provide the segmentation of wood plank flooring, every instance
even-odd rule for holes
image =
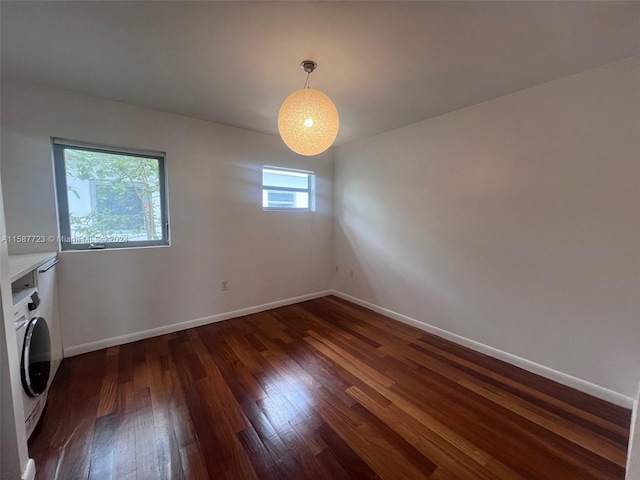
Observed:
[[[65,359],[50,391],[47,409],[30,442],[30,453],[36,462],[38,479],[225,479],[429,479],[440,480],[463,479],[623,479],[631,411],[593,398],[507,364],[456,345],[337,298],[324,298]]]

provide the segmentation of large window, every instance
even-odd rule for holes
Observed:
[[[54,139],[53,144],[62,250],[96,249],[139,246],[167,245],[169,233],[167,211],[164,153],[96,146],[58,139]]]
[[[263,166],[263,210],[279,210],[314,211],[314,173],[308,171],[288,169],[277,167]]]

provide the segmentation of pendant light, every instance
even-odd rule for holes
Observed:
[[[290,149],[299,154],[309,156],[320,154],[329,148],[333,143],[337,135],[339,127],[339,118],[337,110],[334,104],[328,96],[322,92],[308,87],[309,76],[317,67],[316,63],[310,60],[306,60],[301,63],[302,68],[308,75],[303,89],[295,91],[285,99],[280,109],[278,117],[278,127],[281,138]]]

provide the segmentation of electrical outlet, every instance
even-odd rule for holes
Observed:
[[[228,290],[228,281],[222,281],[221,284],[221,289],[224,291]]]

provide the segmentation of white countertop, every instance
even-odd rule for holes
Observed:
[[[41,253],[13,255],[9,255],[9,267],[11,278],[11,282],[13,282],[25,274],[37,268],[41,265],[54,258],[57,256],[57,252],[44,252]]]

